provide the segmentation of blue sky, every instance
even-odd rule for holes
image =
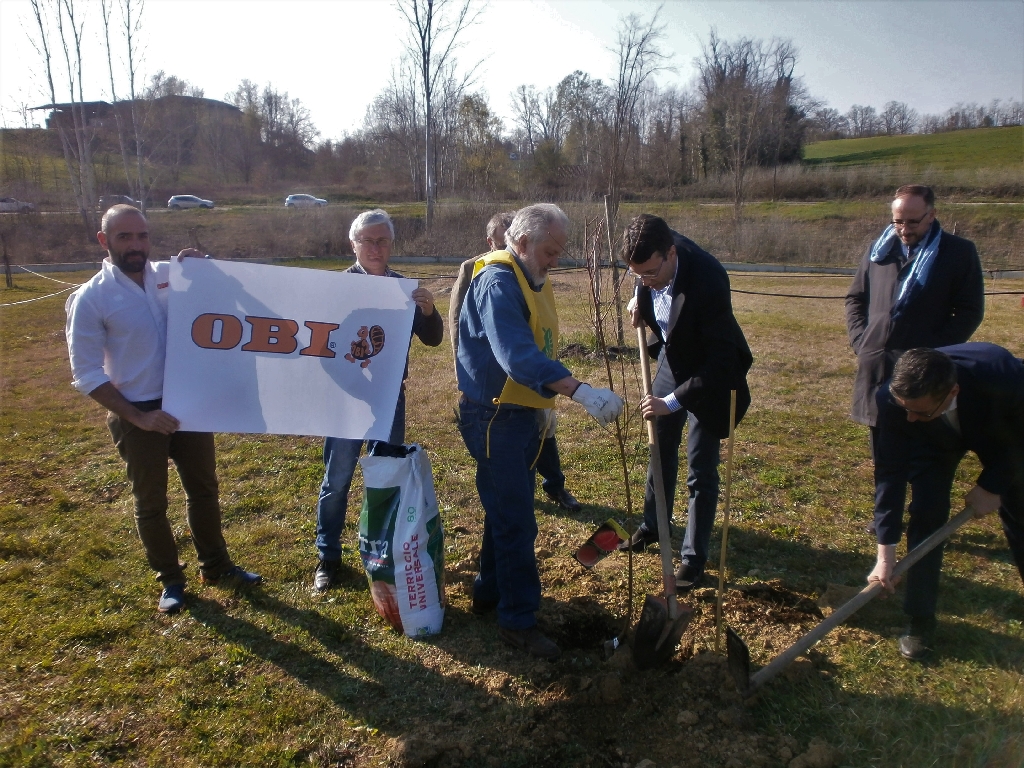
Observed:
[[[694,76],[693,61],[712,26],[728,41],[741,36],[791,38],[800,53],[797,70],[814,96],[845,113],[854,102],[880,108],[889,100],[905,101],[922,113],[941,112],[958,102],[988,103],[994,98],[1024,100],[1024,3],[1019,0],[795,0],[680,0],[664,3],[661,13],[666,26],[665,49],[673,53],[674,72],[661,73],[659,83],[687,85]],[[224,98],[244,77],[301,99],[325,139],[359,128],[368,104],[384,86],[403,49],[404,24],[392,4],[381,0],[147,0],[143,16],[144,59],[141,68],[144,78],[161,69],[202,88],[208,97]],[[656,3],[594,0],[490,0],[457,55],[463,65],[478,62],[476,88],[486,91],[492,107],[501,117],[509,118],[509,94],[521,83],[548,88],[577,68],[606,81],[614,74],[616,27],[626,13],[651,14]],[[0,0],[0,113],[6,126],[19,126],[18,104],[45,104],[41,59],[27,41],[35,32],[27,0]],[[109,99],[109,80],[102,41],[98,0],[79,0],[78,7],[86,13],[87,58],[84,69],[85,99]]]

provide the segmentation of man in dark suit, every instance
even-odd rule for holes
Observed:
[[[846,296],[846,318],[850,343],[858,359],[851,418],[870,427],[873,452],[876,420],[875,393],[892,372],[893,365],[903,351],[914,347],[938,347],[966,342],[981,323],[984,312],[983,275],[975,244],[943,230],[935,217],[933,190],[923,185],[903,185],[897,190],[891,206],[892,222],[873,245],[868,248]]]
[[[714,257],[672,229],[659,217],[643,213],[632,220],[624,235],[622,256],[638,281],[635,294],[628,306],[634,327],[648,327],[648,352],[659,360],[651,395],[640,403],[645,419],[656,419],[665,492],[670,521],[679,465],[679,449],[685,425],[688,429],[687,445],[689,506],[687,526],[676,576],[679,591],[691,590],[703,576],[718,498],[720,442],[729,432],[730,390],[737,389],[737,423],[750,405],[750,394],[745,377],[753,358],[732,310],[728,273]],[[644,506],[644,522],[625,545],[639,551],[658,540],[657,521],[652,472],[649,467]]]
[[[987,343],[970,343],[934,349],[911,349],[899,358],[889,383],[878,390],[876,401],[878,413],[875,464],[875,523],[878,540],[877,562],[867,581],[877,581],[893,592],[892,574],[896,545],[901,537],[907,483],[913,495],[908,509],[907,546],[911,550],[946,522],[950,511],[950,496],[956,469],[967,451],[975,452],[984,469],[964,501],[980,516],[997,510],[1014,559],[1024,581],[1024,363],[1001,347]],[[898,642],[902,656],[916,661],[927,656],[934,627],[942,551],[941,544],[908,571],[904,607],[911,625]]]

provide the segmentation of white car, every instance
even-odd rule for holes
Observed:
[[[176,210],[188,208],[203,208],[212,209],[214,206],[214,201],[203,199],[193,195],[175,195],[168,200],[167,207]]]
[[[319,198],[306,194],[294,194],[288,196],[285,201],[285,207],[321,207],[327,205],[327,200]]]
[[[9,212],[28,213],[35,210],[35,205],[29,202],[22,201],[9,197],[0,197],[0,212]]]

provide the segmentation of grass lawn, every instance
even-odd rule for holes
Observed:
[[[807,145],[804,150],[804,163],[814,165],[826,164],[845,166],[881,164],[893,165],[904,164],[915,170],[933,167],[949,170],[960,170],[982,168],[1024,167],[1024,127],[1014,126],[1001,128],[986,128],[931,134],[916,134],[901,136],[884,136],[816,142]]]
[[[190,575],[188,610],[172,618],[155,613],[158,586],[142,558],[121,463],[109,441],[100,407],[72,390],[63,333],[63,296],[0,309],[0,766],[415,766],[637,766],[786,766],[811,746],[831,752],[835,766],[1015,766],[1024,763],[1024,590],[994,515],[960,530],[947,548],[940,602],[937,659],[923,666],[901,660],[894,645],[903,621],[898,598],[870,604],[750,701],[741,701],[714,646],[714,588],[696,590],[694,620],[669,666],[639,674],[622,653],[606,663],[599,650],[625,615],[627,558],[613,555],[588,572],[570,558],[598,523],[612,516],[631,526],[615,440],[571,401],[559,402],[559,442],[570,489],[586,506],[571,516],[537,496],[537,553],[544,593],[539,622],[564,650],[556,663],[535,662],[498,642],[494,617],[473,616],[467,591],[475,571],[483,520],[472,465],[452,420],[456,394],[450,348],[412,345],[407,434],[428,449],[445,526],[449,608],[443,633],[422,643],[392,632],[373,610],[356,548],[360,482],[352,492],[345,559],[352,571],[341,587],[322,595],[311,594],[315,498],[322,470],[319,440],[304,437],[219,435],[217,441],[225,535],[236,561],[265,575],[264,586],[243,593],[200,585],[181,509],[181,490],[172,482],[172,519]],[[747,641],[757,664],[766,663],[821,619],[814,601],[832,584],[858,588],[873,564],[874,541],[863,530],[870,517],[872,487],[866,430],[846,419],[855,361],[846,344],[841,301],[791,299],[736,293],[735,308],[755,355],[752,408],[737,433],[725,616]],[[583,273],[568,271],[553,275],[566,342],[594,347]],[[976,335],[1024,355],[1020,296],[990,296],[984,324]],[[747,291],[841,296],[845,278],[734,275],[732,287]],[[633,411],[625,425],[632,499],[642,492],[647,440]],[[0,304],[34,298],[62,287],[39,278],[17,274],[15,289],[0,289]],[[659,590],[659,558],[649,553],[636,556],[636,597]],[[416,268],[446,313],[449,267]],[[636,404],[638,367],[626,360],[613,366],[617,389]],[[606,368],[590,357],[573,357],[566,363],[581,379],[603,383]],[[978,472],[972,458],[960,468],[955,506]],[[1024,290],[1024,280],[990,283],[989,290]],[[710,576],[717,585],[717,530]],[[52,277],[80,283],[83,272]]]

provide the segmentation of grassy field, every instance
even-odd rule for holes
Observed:
[[[561,402],[559,436],[569,487],[586,505],[579,515],[567,515],[538,496],[538,554],[544,591],[540,623],[565,651],[556,664],[536,663],[500,645],[494,620],[471,615],[468,594],[481,534],[481,513],[469,458],[452,421],[456,395],[449,348],[412,345],[408,435],[428,448],[447,533],[448,608],[444,632],[429,642],[413,642],[393,633],[375,614],[359,566],[354,524],[361,494],[353,489],[345,559],[352,571],[340,589],[312,595],[314,504],[322,468],[318,439],[220,434],[217,438],[225,534],[236,560],[265,574],[263,587],[241,593],[200,586],[175,484],[172,519],[192,578],[189,610],[173,618],[155,614],[158,587],[144,563],[132,520],[130,497],[99,406],[71,390],[63,332],[63,296],[0,309],[0,766],[416,766],[635,766],[645,758],[660,766],[785,766],[811,746],[830,752],[835,766],[1016,766],[1024,763],[1024,591],[994,518],[969,525],[948,546],[940,604],[937,660],[925,666],[904,662],[894,647],[902,622],[898,599],[871,604],[750,701],[740,701],[714,648],[713,588],[696,591],[696,617],[669,667],[638,674],[621,655],[604,663],[599,649],[625,614],[626,559],[612,556],[587,573],[569,557],[599,522],[613,515],[626,524],[626,496],[613,439],[571,402]],[[845,418],[855,363],[845,342],[841,301],[792,299],[736,293],[735,309],[756,357],[751,376],[754,404],[738,431],[725,617],[749,643],[756,663],[764,664],[820,619],[814,601],[831,585],[859,586],[873,563],[874,542],[863,531],[871,510],[871,471],[865,431]],[[581,272],[554,275],[567,342],[594,346]],[[991,296],[977,339],[999,342],[1022,356],[1020,296]],[[843,278],[733,276],[735,290],[834,296],[846,289]],[[626,423],[633,497],[641,493],[646,441],[634,414]],[[62,286],[20,274],[13,289],[0,289],[0,304],[41,296]],[[637,555],[637,596],[658,590],[658,557]],[[616,388],[637,402],[636,367],[626,361],[616,365]],[[445,310],[449,269],[418,270]],[[589,357],[567,359],[577,376],[603,382],[605,368]],[[970,460],[960,470],[955,505],[978,469]],[[1024,290],[1024,280],[989,287]],[[54,277],[79,282],[79,273]]]
[[[1015,167],[1024,173],[1024,126],[987,128],[923,135],[885,136],[817,142],[807,145],[804,150],[804,163],[814,165],[829,164],[839,166],[882,165],[902,165],[917,171],[931,167],[947,170],[963,170],[985,168]]]

